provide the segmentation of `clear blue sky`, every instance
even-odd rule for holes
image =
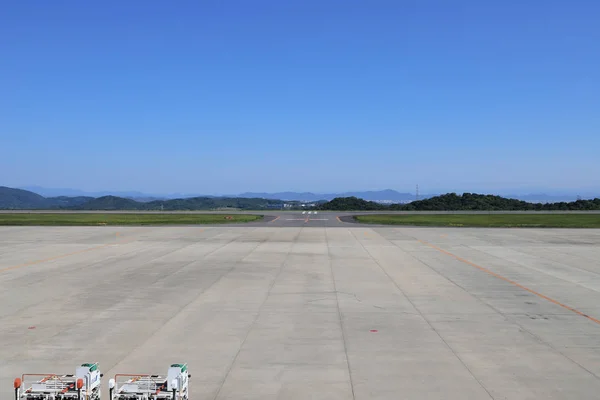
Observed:
[[[392,188],[412,191],[417,182],[424,193],[439,191],[535,192],[541,189],[593,190],[600,193],[600,1],[592,0],[459,1],[431,0],[350,1],[346,0],[110,1],[89,2],[52,0],[2,2],[0,15],[0,185],[66,187],[88,190],[136,190],[153,193],[190,192],[207,194],[289,190],[322,192]]]

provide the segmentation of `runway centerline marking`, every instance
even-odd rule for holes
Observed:
[[[517,282],[505,277],[490,270],[454,254],[423,240],[418,239],[419,242],[439,251],[460,261],[476,268],[488,274],[522,289],[537,296],[572,312],[600,325],[600,320],[586,314],[574,308],[564,304],[545,295],[527,287],[522,285]]]
[[[329,219],[325,218],[289,218],[285,220],[288,221],[303,221],[307,222],[314,221],[326,221]]]

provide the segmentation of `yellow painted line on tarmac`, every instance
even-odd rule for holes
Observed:
[[[600,324],[600,320],[584,313],[536,291],[520,284],[512,280],[463,258],[443,249],[423,240],[418,241],[440,252],[456,259],[457,260],[476,268],[488,274],[506,282],[530,293],[581,316],[597,324]]]

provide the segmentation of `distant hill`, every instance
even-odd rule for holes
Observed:
[[[162,200],[167,200],[166,198],[160,197],[124,197],[126,198],[137,201],[138,202],[148,202]]]
[[[277,200],[254,199],[248,198],[221,198],[201,197],[181,199],[162,200],[158,200],[146,202],[140,202],[130,199],[113,196],[105,196],[92,200],[89,202],[73,208],[79,210],[130,210],[153,211],[162,210],[166,211],[187,210],[208,210],[225,208],[246,209],[260,209],[267,208],[272,205],[281,205],[283,201]]]
[[[79,210],[138,210],[143,209],[143,206],[145,203],[138,202],[134,200],[129,199],[115,196],[104,196],[97,198],[93,199],[87,202],[72,208]]]
[[[389,208],[393,210],[422,211],[467,211],[471,210],[484,211],[513,211],[576,210],[600,210],[600,199],[586,200],[579,200],[571,202],[539,203],[532,203],[515,199],[509,199],[501,196],[466,193],[459,195],[455,193],[451,193],[439,196],[428,199],[413,202],[409,204],[401,206],[393,205]]]
[[[282,208],[283,201],[274,199],[249,198],[233,197],[203,197],[183,198],[166,200],[146,199],[142,201],[111,195],[98,197],[98,198],[83,196],[70,197],[66,196],[52,197],[45,197],[29,191],[5,187],[0,187],[0,209],[36,209],[89,210],[138,210],[142,211],[161,210],[205,210],[233,208],[238,209],[259,209]]]
[[[69,196],[59,196],[57,197],[49,197],[45,199],[49,202],[51,207],[62,208],[66,208],[81,205],[95,199],[93,197],[85,196],[67,197]]]
[[[51,206],[50,202],[45,197],[29,191],[1,186],[0,187],[0,208],[5,209],[32,208],[42,208]]]
[[[271,199],[291,200],[311,202],[321,200],[329,201],[335,198],[343,198],[354,197],[369,201],[381,201],[406,202],[415,200],[415,193],[403,193],[389,189],[377,191],[363,191],[339,193],[330,193],[318,194],[310,192],[288,192],[266,193],[259,193],[249,192],[240,194],[239,197],[247,197]],[[420,195],[421,199],[431,197],[434,195]]]
[[[35,193],[29,191],[1,186],[0,187],[0,209],[52,209],[75,206],[86,203],[94,198],[91,197],[65,197],[67,196],[51,197],[47,198]]]
[[[355,211],[364,210],[414,211],[538,211],[600,210],[600,199],[586,200],[579,200],[571,202],[541,203],[531,203],[515,199],[510,199],[494,195],[486,195],[470,193],[459,195],[455,193],[450,193],[405,204],[384,205],[359,199],[355,197],[336,198],[319,206],[321,210]]]
[[[161,200],[191,198],[237,198],[257,198],[277,200],[309,202],[322,201],[329,201],[335,198],[355,197],[371,201],[390,203],[407,203],[415,200],[416,193],[399,192],[391,189],[372,191],[355,191],[335,193],[291,192],[292,191],[271,193],[265,192],[248,192],[239,194],[211,195],[199,193],[144,193],[137,191],[108,191],[86,192],[81,190],[66,188],[46,188],[38,186],[28,186],[18,188],[30,191],[45,197],[90,197],[97,198],[111,195],[131,199],[142,202],[147,202],[155,200]],[[549,194],[541,192],[530,194],[503,194],[499,193],[502,197],[536,203],[550,203],[576,201],[579,197],[586,199],[593,198],[600,195],[600,189],[594,191],[590,189],[578,194],[572,191],[564,191],[560,193],[553,191]],[[440,194],[419,194],[419,200],[431,198]]]
[[[317,207],[320,209],[326,210],[343,211],[348,210],[357,211],[361,211],[384,210],[388,209],[388,207],[379,203],[362,199],[355,197],[344,197],[336,198],[328,202],[322,204]]]
[[[32,209],[93,210],[138,210],[142,211],[161,210],[169,211],[176,210],[250,209],[254,210],[282,208],[284,200],[256,197],[214,197],[208,196],[162,200],[145,199],[138,201],[128,198],[111,195],[97,197],[81,196],[71,197],[65,196],[47,197],[25,190],[0,186],[0,209]],[[336,197],[328,201],[322,200],[317,202],[317,209],[347,211],[361,210],[442,211],[475,210],[479,211],[506,210],[534,211],[551,210],[600,210],[600,199],[571,201],[573,202],[535,203],[493,195],[466,193],[461,195],[450,193],[404,204],[382,204],[378,201],[373,201],[356,196]],[[285,201],[285,203],[298,205],[297,202]],[[371,192],[371,196],[377,196],[377,192]],[[392,196],[391,192],[383,193]]]
[[[486,211],[503,210],[507,211],[516,210],[531,210],[535,209],[534,203],[528,203],[521,200],[504,198],[500,196],[465,193],[461,195],[450,193],[428,199],[413,202],[401,207],[391,206],[390,209],[398,209],[410,211],[448,211],[471,210]]]
[[[89,192],[76,189],[66,188],[48,188],[37,186],[25,186],[18,189],[30,191],[46,197],[55,197],[59,196],[66,197],[87,197],[96,198],[108,196],[113,196],[132,199],[138,201],[166,200],[167,199],[183,198],[200,197],[200,194],[185,194],[181,193],[159,194],[150,194],[137,191],[103,191]],[[203,195],[201,197],[213,197],[215,196]]]
[[[531,194],[519,195],[515,194],[505,195],[501,197],[521,200],[533,203],[548,203],[567,202],[576,201],[579,197],[576,195],[571,195],[567,194],[561,195],[550,195],[542,193],[538,194]],[[580,196],[583,198],[591,198],[596,197],[592,194],[587,193]]]
[[[95,198],[107,196],[113,196],[129,198],[136,198],[158,197],[162,198],[162,196],[152,196],[136,191],[126,191],[122,192],[116,191],[106,191],[88,192],[76,189],[64,188],[46,188],[38,186],[27,186],[19,188],[21,189],[33,192],[45,197],[88,197]]]
[[[227,208],[246,209],[263,209],[273,205],[281,205],[284,203],[280,200],[269,200],[257,198],[207,197],[193,197],[195,198],[175,199],[163,201],[155,201],[147,203],[147,208],[152,209],[177,210],[194,210]]]
[[[27,186],[20,189],[30,191],[46,197],[51,196],[83,196],[96,198],[107,196],[114,196],[128,198],[138,201],[145,201],[175,199],[186,198],[212,198],[216,197],[229,198],[255,198],[277,200],[310,202],[331,200],[337,197],[355,197],[373,201],[382,201],[405,202],[415,200],[415,193],[403,193],[390,189],[375,191],[357,191],[337,193],[287,192],[277,192],[273,193],[261,192],[249,192],[237,194],[231,194],[219,196],[200,194],[187,194],[181,193],[159,194],[151,194],[134,191],[109,191],[87,192],[75,189],[65,188],[46,188],[38,186]],[[420,198],[427,198],[435,195],[420,195]]]

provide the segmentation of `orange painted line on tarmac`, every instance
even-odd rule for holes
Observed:
[[[337,221],[341,223],[343,223],[340,218],[339,216],[336,216]]]
[[[268,222],[271,223],[277,221],[279,219],[280,219],[281,216],[277,216],[276,218]]]
[[[585,318],[600,325],[600,320],[586,314],[574,308],[564,304],[547,296],[496,273],[492,271],[445,250],[423,240],[419,240],[419,242],[439,251],[460,261],[476,268],[486,273],[522,289],[537,296],[550,302]]]
[[[131,239],[127,240],[122,240],[115,243],[110,243],[81,250],[69,253],[59,255],[43,259],[33,261],[9,267],[2,269],[0,269],[0,273],[25,267],[40,264],[46,262],[64,258],[74,255],[82,254],[91,251],[100,249],[105,248],[114,244],[126,244],[134,241],[136,239]]]

